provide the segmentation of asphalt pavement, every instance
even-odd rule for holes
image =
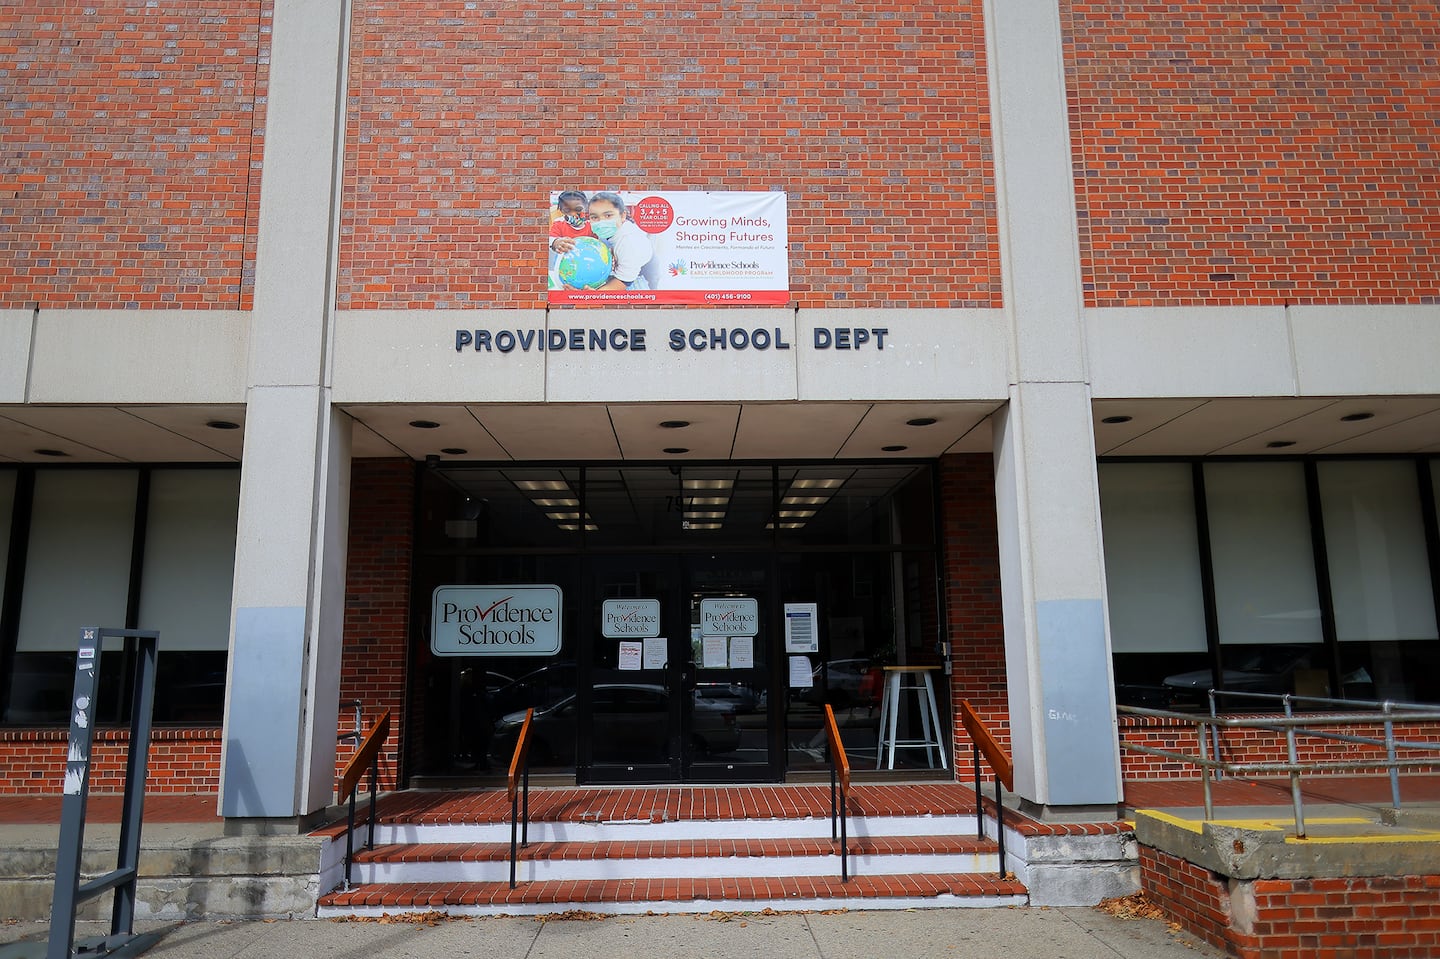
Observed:
[[[524,918],[502,917],[406,920],[248,920],[137,924],[136,932],[165,932],[160,941],[142,954],[149,959],[418,959],[474,956],[489,959],[918,959],[922,957],[995,957],[1002,959],[1217,959],[1225,953],[1152,918],[1122,918],[1091,907],[1021,907],[894,911],[835,911],[804,913],[727,913],[597,917],[593,914]],[[42,958],[49,927],[40,923],[0,924],[0,959]],[[103,936],[109,928],[96,923],[80,923],[79,937]]]

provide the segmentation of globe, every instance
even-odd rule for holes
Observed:
[[[576,237],[574,249],[559,256],[557,272],[560,279],[566,286],[578,288],[598,288],[610,278],[612,266],[611,250],[602,241],[594,237]]]

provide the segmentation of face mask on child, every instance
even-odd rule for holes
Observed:
[[[619,223],[615,221],[591,220],[591,227],[594,235],[602,240],[608,240],[614,237],[617,232],[619,227]]]
[[[588,221],[588,217],[582,213],[568,214],[562,218],[568,225],[577,230],[583,228]]]

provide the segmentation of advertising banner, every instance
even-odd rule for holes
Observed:
[[[787,213],[786,194],[778,192],[726,192],[570,191],[555,191],[550,198],[548,302],[555,304],[604,305],[626,304],[775,305],[789,302]]]
[[[520,586],[439,586],[432,593],[431,652],[438,656],[491,656],[546,655],[557,653],[561,647],[561,590],[555,585],[524,585]]]

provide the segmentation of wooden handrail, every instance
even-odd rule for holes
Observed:
[[[380,750],[388,737],[390,728],[390,710],[386,708],[363,738],[355,753],[343,768],[340,779],[341,787],[339,795],[347,801],[346,851],[344,865],[345,888],[350,890],[354,849],[355,809],[356,789],[367,768],[371,774],[371,793],[367,832],[366,847],[373,849],[378,790]]]
[[[518,735],[508,771],[507,782],[507,798],[514,800],[518,786],[518,782],[525,767],[529,748],[531,723],[534,711],[533,707],[527,710]]]
[[[532,707],[527,709],[517,737],[507,777],[507,794],[511,804],[510,888],[515,889],[519,846],[528,846],[528,817],[529,771],[528,752],[530,744],[530,732],[534,711]],[[521,795],[523,795],[523,815],[521,811]]]
[[[988,763],[995,772],[999,781],[1008,789],[1013,790],[1013,763],[1004,749],[995,739],[968,701],[961,700],[961,719],[973,742],[980,748]]]
[[[832,706],[828,702],[823,706],[825,727],[830,753],[832,841],[838,840],[840,844],[842,869],[842,882],[848,882],[847,796],[851,780],[848,758],[841,739]],[[837,813],[837,785],[838,789],[838,818]]]
[[[837,724],[831,704],[826,703],[824,707],[827,739],[831,751],[832,759],[836,767],[840,788],[848,791],[850,784],[851,772],[847,755],[842,744]]]
[[[389,734],[390,724],[390,710],[386,708],[367,733],[354,754],[346,764],[341,775],[339,795],[345,797],[351,794],[364,774],[378,754]]]
[[[1006,874],[1005,831],[1003,798],[1001,792],[1002,784],[1013,791],[1013,764],[1008,754],[999,744],[967,700],[962,700],[960,704],[961,719],[972,741],[972,754],[976,803],[977,839],[984,839],[984,819],[980,777],[980,757],[982,752],[987,762],[995,772],[996,837],[998,848],[999,875],[1003,879]]]

